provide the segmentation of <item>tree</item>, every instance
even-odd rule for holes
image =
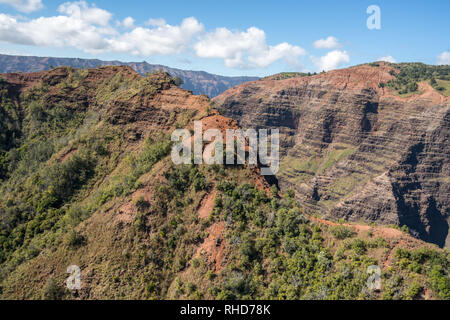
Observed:
[[[174,81],[177,86],[180,86],[184,84],[184,82],[179,76],[175,76],[177,77],[174,77]]]
[[[433,76],[430,80],[430,85],[434,87],[435,85],[436,87],[437,83],[434,77]]]

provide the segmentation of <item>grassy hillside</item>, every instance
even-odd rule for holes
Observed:
[[[177,87],[166,73],[155,73],[143,78],[126,67],[80,70],[60,68],[40,74],[7,76],[1,81],[0,137],[1,169],[0,202],[0,297],[4,299],[233,299],[381,299],[450,298],[449,253],[400,233],[384,237],[377,225],[364,230],[349,225],[327,224],[311,217],[293,199],[293,191],[282,194],[259,176],[257,169],[244,166],[174,166],[170,160],[170,134],[174,128],[191,127],[194,120],[201,119],[227,124],[226,118],[212,115],[208,98],[192,95]],[[69,292],[65,287],[69,265],[79,265],[82,273],[82,290]],[[367,267],[377,264],[382,270],[382,291],[367,290]],[[344,155],[334,154],[317,169],[324,168]]]
[[[421,63],[400,63],[398,64],[390,64],[395,70],[391,73],[396,78],[386,83],[382,83],[381,86],[386,86],[396,91],[400,95],[404,96],[413,93],[418,92],[419,87],[418,84],[422,81],[426,81],[436,90],[447,97],[450,94],[448,89],[449,85],[448,84],[450,80],[450,66],[438,66],[428,65]]]

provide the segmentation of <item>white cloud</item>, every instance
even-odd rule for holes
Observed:
[[[330,36],[325,39],[320,39],[314,42],[313,45],[315,48],[320,49],[331,49],[340,47],[341,45],[336,37]]]
[[[134,26],[135,21],[132,17],[128,17],[126,18],[122,21],[121,25],[126,28],[133,28]]]
[[[212,32],[206,34],[193,46],[197,56],[204,58],[219,58],[224,59],[225,66],[233,68],[264,68],[279,60],[283,60],[287,63],[293,66],[298,66],[298,57],[307,54],[305,50],[298,46],[294,46],[287,43],[281,43],[275,46],[267,45],[265,32],[255,27],[251,27],[245,31],[231,31],[226,28],[219,28]]]
[[[46,47],[75,47],[91,53],[99,52],[105,49],[108,44],[104,36],[115,35],[115,30],[110,27],[108,23],[112,15],[107,11],[93,7],[89,7],[84,1],[68,3],[63,4],[57,9],[62,15],[50,17],[42,17],[30,20],[18,20],[17,18],[4,14],[0,14],[0,41],[18,44],[32,45]]]
[[[163,26],[167,24],[165,20],[161,18],[156,19],[152,18],[150,19],[146,22],[147,25],[152,26]]]
[[[393,57],[389,55],[390,56],[383,56],[378,58],[377,61],[381,61],[393,63],[396,63],[395,57],[394,59]]]
[[[438,55],[438,60],[437,64],[440,65],[450,65],[450,53],[449,51],[445,51]]]
[[[204,26],[194,18],[190,17],[183,20],[180,26],[172,26],[167,24],[158,26],[153,28],[148,28],[138,27],[129,32],[119,36],[105,40],[108,42],[110,51],[117,52],[131,53],[135,55],[169,55],[183,51],[191,41],[193,37],[204,30]]]
[[[38,10],[42,8],[43,8],[42,0],[0,0],[1,5],[2,4],[7,4],[12,6],[17,10],[21,12],[28,13]]]
[[[284,42],[275,46],[269,46],[268,48],[253,56],[249,56],[248,59],[254,66],[261,67],[266,67],[279,60],[283,60],[291,66],[299,67],[298,56],[306,54],[306,51],[300,47],[291,45],[285,42]]]
[[[106,44],[98,28],[89,24],[82,20],[65,16],[59,16],[47,18],[40,18],[27,22],[21,22],[12,17],[0,13],[0,40],[7,42],[18,44],[32,45],[48,47],[61,47],[65,46],[78,47],[92,52],[96,49],[98,50],[105,46]]]
[[[68,16],[72,18],[77,19],[93,24],[98,24],[104,26],[108,24],[112,16],[112,14],[105,10],[95,7],[95,5],[90,6],[84,1],[79,1],[77,2],[66,2],[59,6],[58,11],[59,12]]]
[[[341,66],[350,62],[350,58],[346,51],[335,50],[329,52],[324,56],[318,58],[316,57],[311,57],[311,59],[316,66],[319,72],[320,71],[327,71],[331,70],[336,69]]]
[[[64,3],[58,9],[60,15],[51,17],[41,17],[36,19],[24,20],[8,15],[0,13],[0,41],[18,44],[33,45],[43,47],[72,47],[94,54],[106,52],[124,52],[139,55],[161,54],[163,55],[177,53],[184,49],[191,41],[193,36],[203,31],[203,25],[194,18],[185,18],[179,26],[173,26],[166,24],[155,27],[147,28],[138,27],[128,32],[121,34],[110,25],[112,14],[105,10],[89,5],[83,1],[78,2]],[[125,19],[124,26],[131,26],[131,19]]]
[[[0,41],[15,44],[45,47],[75,48],[92,54],[111,53],[122,53],[140,56],[177,54],[193,49],[198,57],[223,59],[226,66],[233,68],[264,68],[278,61],[283,61],[291,66],[299,67],[298,57],[305,55],[306,51],[301,47],[284,42],[274,45],[269,45],[266,40],[266,35],[264,31],[255,27],[250,28],[245,31],[231,31],[225,28],[219,28],[206,33],[203,24],[193,17],[186,18],[178,25],[170,25],[163,19],[150,19],[146,22],[146,26],[135,26],[135,20],[131,17],[127,17],[122,21],[113,20],[113,14],[84,1],[62,3],[57,10],[59,15],[29,19],[0,13]]]

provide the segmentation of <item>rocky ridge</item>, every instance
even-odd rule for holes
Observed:
[[[128,66],[140,74],[144,76],[148,73],[163,70],[169,73],[172,77],[178,76],[184,81],[183,88],[192,91],[196,94],[204,94],[213,97],[230,88],[241,83],[258,79],[257,77],[229,77],[212,74],[202,71],[183,70],[155,64],[150,64],[146,62],[132,62],[110,61],[104,61],[96,59],[62,58],[23,56],[4,55],[0,54],[0,73],[26,72],[26,73],[43,71],[51,69],[52,67],[69,66],[76,68],[96,68],[100,66]]]
[[[373,222],[389,225],[407,226],[412,234],[426,241],[435,243],[442,247],[450,245],[449,229],[450,161],[449,139],[450,131],[450,98],[442,95],[425,82],[419,83],[419,93],[402,98],[381,85],[393,79],[396,71],[390,64],[381,63],[377,66],[363,65],[316,75],[277,80],[267,79],[246,83],[226,91],[213,100],[223,114],[237,120],[240,125],[246,128],[280,128],[282,149],[281,169],[277,178],[282,189],[293,189],[304,209],[331,219]]]

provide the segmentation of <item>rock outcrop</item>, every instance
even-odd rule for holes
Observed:
[[[246,128],[280,128],[282,156],[278,181],[282,189],[293,189],[304,208],[313,213],[318,213],[328,218],[344,218],[350,221],[364,221],[407,226],[412,234],[424,240],[435,243],[442,247],[450,245],[449,229],[450,161],[449,153],[450,117],[450,98],[440,94],[425,82],[420,83],[418,93],[407,97],[401,97],[380,85],[393,78],[392,66],[381,63],[378,67],[365,65],[315,75],[279,80],[265,79],[240,85],[225,92],[214,99],[216,105],[225,115],[237,120],[240,125]]]

